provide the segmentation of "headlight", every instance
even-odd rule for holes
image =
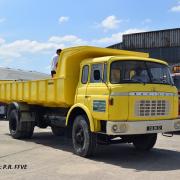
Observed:
[[[117,132],[121,133],[125,133],[127,130],[127,126],[124,122],[123,124],[113,124],[112,127],[112,131],[115,133],[119,133]]]
[[[116,124],[115,123],[112,127],[112,131],[116,133],[118,130],[118,125]]]

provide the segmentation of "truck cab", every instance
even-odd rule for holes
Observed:
[[[168,66],[165,62],[149,58],[114,56],[107,56],[105,57],[96,58],[84,60],[81,64],[81,72],[78,87],[76,93],[75,103],[81,103],[88,108],[91,113],[95,126],[95,131],[103,131],[110,135],[120,135],[150,133],[156,132],[161,129],[168,131],[167,126],[162,126],[166,120],[177,118],[177,98],[177,90],[173,83]],[[140,122],[141,126],[137,127]],[[104,129],[100,128],[104,127]]]

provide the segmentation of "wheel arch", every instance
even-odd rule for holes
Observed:
[[[73,123],[73,119],[78,115],[83,115],[83,114],[87,116],[89,123],[91,132],[94,132],[95,130],[95,126],[93,118],[89,110],[85,105],[81,104],[74,104],[76,105],[72,106],[67,115],[66,120],[66,125],[67,127],[71,127]]]
[[[27,113],[30,109],[30,106],[29,105],[25,103],[12,102],[8,105],[7,112],[7,120],[12,109],[16,109],[18,112],[19,118],[21,114],[21,111],[26,111]]]
[[[20,108],[18,103],[17,102],[13,102],[9,104],[7,110],[7,119],[9,119],[9,116],[12,109],[16,109],[19,113]]]

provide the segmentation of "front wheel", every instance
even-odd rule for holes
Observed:
[[[143,151],[147,151],[151,150],[154,146],[156,142],[157,138],[157,134],[145,134],[141,135],[136,135],[138,136],[134,137],[133,142],[133,144],[137,150]]]
[[[74,122],[73,125],[72,132],[72,136],[73,146],[75,154],[76,154],[83,157],[88,157],[94,154],[94,153],[96,149],[97,142],[97,138],[96,134],[92,133],[90,130],[90,129],[87,117],[83,115],[80,115],[76,117]]]

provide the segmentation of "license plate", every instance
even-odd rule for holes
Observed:
[[[162,130],[162,126],[147,126],[147,131],[153,131]]]

